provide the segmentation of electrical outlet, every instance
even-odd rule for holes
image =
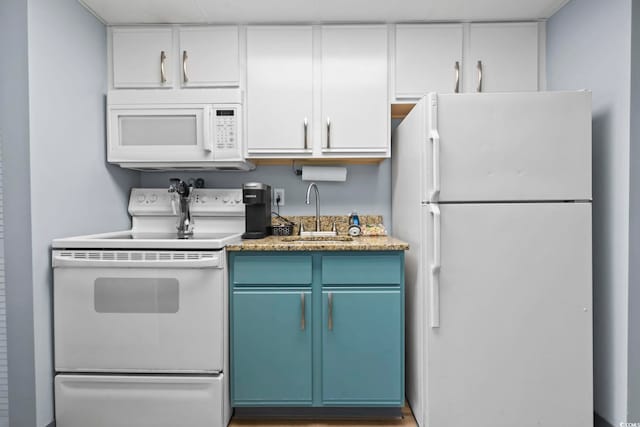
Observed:
[[[284,206],[285,204],[285,190],[281,188],[276,188],[274,189],[273,202],[274,206]],[[278,199],[279,197],[279,201],[278,203]]]

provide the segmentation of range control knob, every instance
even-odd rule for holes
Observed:
[[[154,203],[158,200],[158,195],[156,194],[152,194],[150,197],[151,202]]]
[[[228,203],[230,200],[231,199],[227,196],[226,195],[223,199],[224,204],[225,203]]]
[[[136,197],[136,201],[140,203],[144,202],[146,197],[145,196],[144,194],[140,194]]]

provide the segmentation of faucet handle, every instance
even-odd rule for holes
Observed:
[[[299,231],[298,235],[299,234],[300,235],[305,231],[304,228],[303,222],[300,222]]]
[[[331,230],[332,232],[337,234],[337,229],[335,220],[332,225],[332,230]]]

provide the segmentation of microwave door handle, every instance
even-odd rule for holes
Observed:
[[[204,151],[208,153],[212,153],[214,149],[213,132],[213,125],[214,127],[213,118],[213,110],[211,106],[207,106],[205,109],[205,118],[203,126],[203,133],[204,141],[203,145]]]

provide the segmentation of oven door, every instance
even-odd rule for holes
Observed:
[[[226,292],[225,288],[226,278],[224,252],[118,251],[57,251],[53,252],[54,280],[54,319],[55,367],[57,372],[118,372],[217,373],[223,371],[223,334],[226,329],[225,310]]]

